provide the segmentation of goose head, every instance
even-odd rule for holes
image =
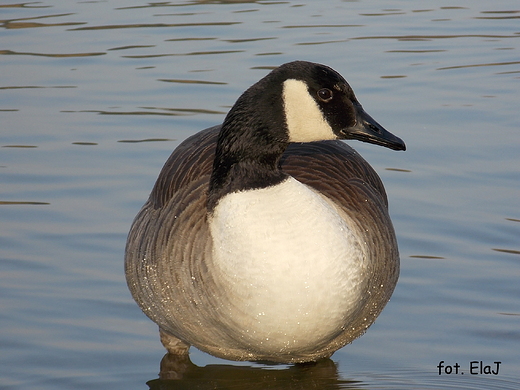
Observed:
[[[285,64],[281,69],[287,68],[282,85],[282,91],[286,130],[290,142],[307,142],[336,139],[354,139],[387,147],[396,150],[405,150],[405,145],[403,141],[388,131],[365,112],[347,81],[339,73],[324,65],[299,61]]]
[[[402,140],[388,131],[365,112],[347,81],[336,71],[325,65],[302,61],[295,61],[279,66],[243,93],[231,109],[225,119],[218,138],[216,153],[210,185],[208,208],[212,209],[219,197],[226,193],[239,190],[262,187],[277,184],[287,177],[279,168],[279,160],[290,142],[309,142],[331,140],[346,140],[353,139],[379,145],[395,150],[406,150],[405,144]]]

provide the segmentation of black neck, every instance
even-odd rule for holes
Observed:
[[[252,86],[241,95],[226,117],[219,134],[209,190],[207,207],[211,213],[220,198],[229,193],[253,189],[263,188],[278,184],[288,176],[280,170],[279,164],[280,159],[288,145],[288,133],[286,128],[282,89],[284,77],[283,73],[274,71]]]
[[[283,181],[288,176],[280,170],[279,162],[288,144],[286,141],[272,139],[272,132],[258,123],[237,123],[232,120],[225,121],[219,135],[217,145],[213,169],[209,188],[207,208],[211,212],[222,197],[227,194],[240,191],[263,188],[275,185]]]

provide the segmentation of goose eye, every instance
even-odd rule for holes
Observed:
[[[317,93],[318,97],[324,102],[328,102],[333,98],[333,94],[331,90],[326,88],[322,88],[324,89],[320,89]]]

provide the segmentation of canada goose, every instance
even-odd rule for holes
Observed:
[[[199,132],[180,144],[165,163],[148,200],[134,220],[126,245],[125,268],[129,289],[143,312],[159,326],[161,341],[170,354],[187,355],[190,344],[215,356],[231,360],[267,361],[289,363],[313,361],[326,357],[364,333],[377,317],[390,298],[398,279],[399,258],[395,234],[389,217],[386,193],[378,175],[358,153],[338,139],[355,139],[380,145],[396,150],[405,150],[404,142],[387,131],[364,111],[346,80],[334,70],[321,64],[297,61],[278,67],[243,93],[228,113],[223,124]]]

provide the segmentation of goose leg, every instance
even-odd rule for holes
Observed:
[[[187,355],[190,345],[160,328],[159,327],[160,338],[161,342],[168,352],[173,355]]]

